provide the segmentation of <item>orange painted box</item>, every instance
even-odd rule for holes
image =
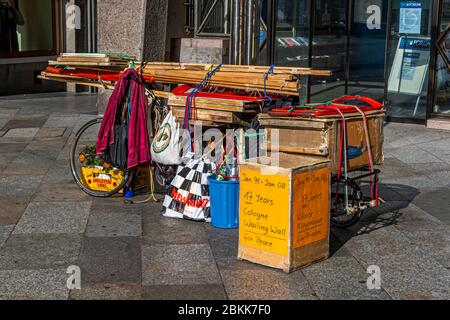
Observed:
[[[288,273],[329,257],[330,217],[331,167],[330,161],[307,156],[301,157],[280,153],[271,158],[263,157],[246,162],[240,165],[240,201],[239,216],[240,222],[238,259],[247,261],[283,270]]]

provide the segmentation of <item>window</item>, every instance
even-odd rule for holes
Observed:
[[[57,50],[56,13],[57,1],[53,0],[0,0],[0,57],[9,57],[32,56],[55,54]]]
[[[226,36],[230,35],[231,28],[230,27],[231,0],[197,0],[195,10],[195,34],[201,36]]]

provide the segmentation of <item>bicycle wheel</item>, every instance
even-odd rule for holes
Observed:
[[[334,227],[341,228],[348,228],[356,224],[360,220],[362,212],[360,208],[360,205],[363,200],[363,195],[359,185],[353,182],[342,183],[340,192],[339,192],[336,200],[332,196],[331,215],[331,223]],[[342,189],[346,184],[348,191],[348,205],[345,204],[347,200]],[[334,190],[336,184],[332,184],[332,189]]]
[[[110,197],[116,194],[124,188],[129,179],[129,172],[114,168],[109,167],[99,158],[95,155],[95,146],[102,119],[98,118],[87,122],[76,134],[72,146],[70,154],[70,165],[73,178],[82,191],[91,196],[103,198]]]

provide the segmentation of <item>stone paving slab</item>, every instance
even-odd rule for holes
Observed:
[[[10,176],[0,176],[0,195],[5,196],[12,196],[10,197],[19,196],[32,196],[38,189],[42,180],[43,176],[28,176],[24,177],[16,176],[18,177]]]
[[[12,109],[0,107],[0,119],[6,119],[8,120],[14,117],[20,109]]]
[[[0,132],[4,132],[2,130],[4,126],[8,123],[9,120],[8,119],[4,119],[0,118]]]
[[[45,176],[48,172],[51,167],[52,167],[51,163],[47,162],[38,163],[30,164],[19,163],[14,161],[7,165],[2,172],[2,175],[7,176],[23,176],[27,177],[32,176]]]
[[[143,246],[142,251],[142,259],[143,281],[143,286],[162,285],[193,285],[216,284],[221,284],[221,280],[209,245],[201,244],[189,244],[185,245],[161,245]]]
[[[30,203],[15,229],[13,234],[81,234],[85,232],[92,202],[33,202]]]
[[[162,218],[158,219],[143,219],[143,239],[145,245],[164,244],[197,244],[208,243],[208,238],[205,229],[205,224],[203,223],[193,222],[180,219],[173,219]]]
[[[329,300],[391,300],[390,296],[383,290],[369,290],[367,287],[367,280],[370,275],[368,274],[354,257],[333,256],[329,259],[310,266],[302,270],[309,283],[320,299]]]
[[[47,120],[43,126],[43,128],[65,128],[74,127],[77,122],[78,122],[80,115],[78,114],[66,114],[56,115],[56,116],[52,114]]]
[[[0,225],[0,248],[1,248],[9,237],[12,232],[13,228],[14,230],[14,225]]]
[[[383,183],[388,184],[393,184],[406,186],[410,188],[412,187],[418,189],[426,188],[430,188],[436,186],[436,182],[434,181],[430,178],[426,176],[413,176],[411,177],[389,178],[383,178]]]
[[[85,235],[88,237],[138,237],[142,236],[142,219],[140,214],[117,211],[115,207],[111,205],[106,206],[95,203],[90,210],[90,216]]]
[[[112,237],[108,238],[104,237],[95,238],[89,237],[84,237],[83,242],[82,249],[80,254],[79,263],[82,273],[82,281],[83,285],[98,284],[141,284],[142,279],[141,262],[141,242],[139,238],[131,237]]]
[[[1,173],[7,168],[10,164],[18,155],[18,153],[0,153],[0,173]],[[0,174],[0,175],[1,177],[2,175]]]
[[[413,202],[415,205],[438,219],[445,224],[450,225],[450,188],[439,188],[433,189],[423,190],[421,194],[416,197]],[[450,179],[449,182],[450,185]]]
[[[330,258],[290,275],[252,263],[237,260],[238,230],[219,230],[207,224],[162,218],[160,202],[129,206],[123,203],[123,198],[97,199],[85,195],[72,181],[68,165],[70,147],[76,130],[97,115],[96,95],[72,95],[67,93],[0,98],[0,209],[0,290],[7,288],[5,299],[26,298],[88,299],[327,299],[335,298],[342,299],[448,299],[450,254],[447,196],[450,186],[450,132],[428,129],[419,125],[388,124],[385,128],[385,165],[381,166],[383,183],[380,187],[380,194],[387,202],[378,208],[367,210],[358,224],[346,230],[332,229]],[[65,285],[67,277],[65,270],[70,265],[80,265],[82,272],[83,290],[69,292]],[[378,264],[382,270],[383,291],[368,291],[365,283],[369,275],[365,271],[370,264]],[[37,134],[26,137],[3,137],[8,129],[25,129],[38,128]],[[76,209],[80,203],[91,203],[90,208]],[[39,280],[29,285],[33,277]]]
[[[69,162],[65,160],[60,161],[55,161],[51,166],[43,179],[43,184],[61,184],[65,185],[75,183],[71,173]]]
[[[71,182],[69,183],[42,183],[36,191],[34,195],[33,201],[38,202],[83,202],[92,201],[92,197],[89,196],[80,190],[78,186],[75,183]]]
[[[17,115],[13,118],[5,125],[4,129],[16,129],[35,128],[39,128],[43,126],[47,119],[46,115],[33,112],[32,114],[28,115]],[[21,111],[17,112],[20,113]]]
[[[293,273],[289,275],[285,274],[281,271],[264,268],[257,270],[225,270],[221,271],[224,286],[230,300],[317,300],[318,298],[311,287],[302,272]]]
[[[196,300],[200,301],[215,300],[227,300],[227,296],[223,286],[215,284],[208,285],[182,285],[160,286],[145,286],[143,290],[143,300],[183,300],[194,301]]]
[[[0,270],[18,270],[41,269],[66,268],[76,263],[80,251],[81,239],[80,235],[52,235],[48,234],[44,235],[27,234],[16,235],[12,234],[9,238],[0,251]]]
[[[36,128],[19,128],[7,129],[6,133],[2,136],[7,139],[12,138],[34,138],[37,134],[39,131],[39,127],[34,127]]]
[[[378,262],[382,273],[382,286],[393,299],[402,300],[446,300],[450,299],[450,279],[448,271],[440,265],[432,262],[417,264],[411,261],[411,256],[399,255],[389,255]]]
[[[28,145],[28,143],[0,143],[0,153],[2,154],[19,153],[23,151]]]
[[[238,261],[238,245],[239,241],[238,236],[238,230],[227,230],[217,229],[211,226],[206,227],[213,255],[220,270],[235,270],[258,269],[261,267],[257,265],[246,261]]]
[[[0,196],[0,225],[13,225],[17,224],[29,203],[31,197],[19,197],[21,196],[13,197],[4,197]]]
[[[41,270],[0,270],[0,300],[66,300],[70,294],[66,284],[67,278],[66,269],[51,269]]]
[[[63,137],[65,133],[68,129],[66,128],[41,128],[35,137],[35,139],[40,140],[49,140],[58,138]]]
[[[142,297],[142,289],[141,285],[128,285],[106,284],[91,284],[89,285],[82,285],[81,290],[72,290],[70,293],[70,300],[134,300],[140,300]]]
[[[393,299],[421,299],[427,296],[430,298],[440,298],[447,299],[450,292],[450,275],[449,271],[433,259],[431,255],[421,250],[417,243],[413,242],[393,226],[389,226],[375,230],[369,233],[357,236],[346,242],[345,246],[349,249],[358,261],[366,268],[371,265],[376,265],[381,268],[383,281],[382,286]]]
[[[381,171],[381,177],[384,178],[397,177],[395,178],[402,177],[411,177],[416,176],[422,173],[414,167],[414,164],[406,164],[400,160],[394,157],[385,157],[385,164],[382,166],[378,166]]]

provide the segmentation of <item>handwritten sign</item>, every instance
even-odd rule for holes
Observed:
[[[329,170],[326,168],[310,172],[301,173],[295,176],[293,186],[294,190],[293,203],[294,225],[293,226],[293,245],[295,249],[304,247],[315,242],[324,240],[328,237],[329,223],[329,177]]]
[[[264,251],[286,256],[288,255],[289,228],[289,203],[290,191],[289,176],[277,175],[262,175],[259,171],[246,168],[241,169],[240,202],[240,244]]]

